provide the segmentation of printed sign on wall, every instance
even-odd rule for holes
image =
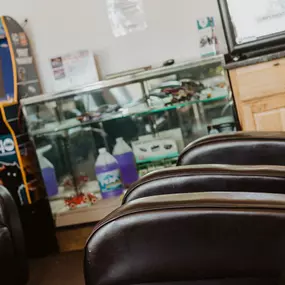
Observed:
[[[80,51],[72,52],[64,55],[55,57],[50,59],[50,62],[53,74],[54,84],[54,92],[58,92],[73,89],[87,84],[91,84],[98,81],[99,79],[95,61],[94,56],[92,52],[87,50],[82,50]]]
[[[126,34],[130,33],[145,30],[147,27],[143,5],[143,0],[107,0],[107,4],[108,14],[114,36],[116,37],[128,35]]]
[[[5,16],[4,19],[10,37],[16,64],[17,76],[18,98],[14,98],[15,100],[42,94],[41,93],[41,87],[36,68],[29,41],[23,29],[15,20],[10,17]]]

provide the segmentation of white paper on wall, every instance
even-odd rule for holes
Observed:
[[[128,35],[126,34],[130,33],[145,30],[147,26],[145,15],[143,7],[143,0],[107,0],[107,4],[108,14],[110,21],[113,33],[116,37]]]
[[[76,88],[84,85],[93,83],[98,81],[99,79],[93,53],[88,50],[82,50],[80,51],[74,52],[52,58],[50,60],[53,76],[53,88],[53,92],[59,92]]]

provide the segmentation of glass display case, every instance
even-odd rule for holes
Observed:
[[[45,174],[43,178],[56,176],[46,180],[46,186],[54,214],[62,213],[77,207],[92,207],[93,202],[100,198],[99,186],[96,179],[95,168],[95,162],[100,148],[105,148],[112,154],[117,138],[121,137],[132,149],[135,156],[138,173],[140,177],[151,171],[175,165],[178,155],[187,144],[200,137],[210,134],[222,132],[230,132],[235,130],[235,122],[233,114],[233,105],[223,67],[223,56],[217,56],[155,69],[99,82],[79,89],[57,94],[50,94],[27,98],[21,101],[27,122],[30,135],[34,141],[42,171],[51,171]],[[67,200],[77,193],[89,195],[90,199],[71,206]]]

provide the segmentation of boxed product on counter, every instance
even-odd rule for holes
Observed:
[[[226,133],[230,133],[236,131],[236,126],[234,118],[230,116],[226,116],[226,117],[217,118],[212,120],[211,123],[211,125],[208,125],[208,133],[211,134]]]
[[[183,150],[185,146],[182,132],[181,128],[173,128],[175,129],[170,129],[165,131],[161,131],[157,134],[156,139],[160,140],[169,139],[174,140],[177,146],[179,153]],[[155,139],[152,134],[148,134],[150,135],[145,135],[138,137],[139,141],[152,141]]]
[[[132,148],[137,162],[140,162],[148,160],[149,161],[154,161],[168,158],[177,157],[179,154],[177,146],[175,140],[168,139],[164,139],[162,140],[137,141],[133,142],[132,143]]]

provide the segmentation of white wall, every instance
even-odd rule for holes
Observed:
[[[223,33],[216,0],[144,0],[144,4],[148,27],[146,31],[140,32],[117,38],[113,37],[108,18],[105,0],[0,0],[1,14],[10,16],[22,24],[25,18],[29,20],[25,29],[33,45],[39,71],[45,92],[52,92],[52,85],[50,80],[51,72],[48,59],[66,52],[82,49],[90,49],[99,55],[101,68],[104,74],[112,73],[147,65],[159,65],[166,59],[174,58],[178,61],[199,57],[198,40],[195,19],[206,16],[215,16],[218,28],[218,36],[224,50],[225,47]]]

